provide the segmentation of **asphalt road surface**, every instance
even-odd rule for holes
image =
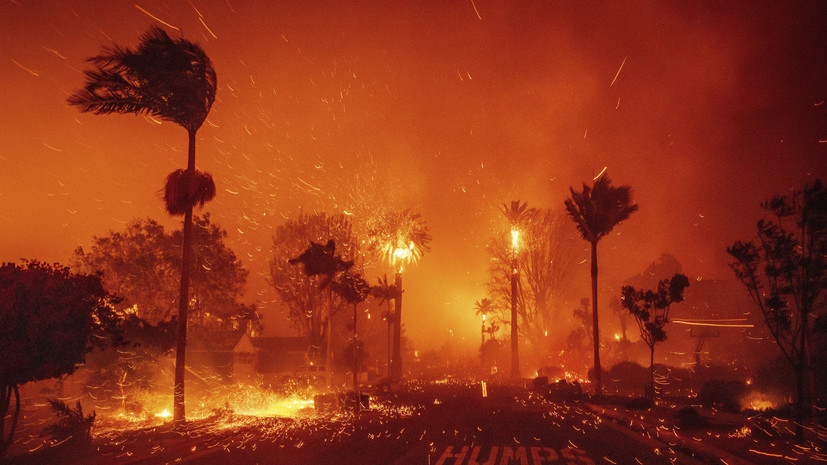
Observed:
[[[397,399],[396,403],[408,403],[413,407],[404,414],[389,414],[381,409],[331,420],[300,422],[292,429],[278,433],[266,424],[253,422],[221,432],[198,436],[181,447],[173,447],[151,459],[132,463],[253,464],[374,464],[460,465],[621,464],[699,464],[660,442],[648,439],[596,416],[580,401],[548,401],[526,391],[503,387],[488,387],[488,397],[483,398],[479,385],[435,385],[431,384]]]

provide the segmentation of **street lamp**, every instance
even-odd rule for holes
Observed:
[[[485,325],[486,315],[484,314],[482,314],[482,318],[481,335],[481,347],[484,346],[485,341],[484,339],[485,329]]]

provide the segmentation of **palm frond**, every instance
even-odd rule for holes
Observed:
[[[197,205],[201,208],[207,202],[213,199],[216,194],[216,189],[212,176],[208,173],[195,170],[179,170],[173,172],[168,175],[164,193],[165,206],[168,212],[173,215],[183,215],[191,208]]]
[[[198,45],[183,39],[172,40],[161,28],[152,27],[142,36],[140,45],[136,51],[117,47],[105,49],[103,53],[87,60],[95,66],[94,70],[85,72],[86,82],[84,89],[70,96],[67,103],[80,107],[81,111],[100,113],[139,113],[147,112],[157,117],[180,125],[189,131],[195,131],[202,125],[214,102],[217,85],[216,74],[211,62],[205,53]],[[118,99],[125,100],[122,104],[115,103]]]
[[[638,205],[633,203],[631,199],[631,186],[612,186],[608,175],[604,175],[590,186],[583,184],[582,191],[578,192],[570,187],[571,197],[565,200],[566,209],[584,239],[590,242],[598,241],[612,230],[619,223],[629,218],[630,215],[638,210]]]
[[[424,254],[430,251],[430,243],[432,237],[421,215],[407,209],[400,211],[385,212],[368,231],[370,245],[369,250],[393,266],[397,266],[405,262],[418,262]]]

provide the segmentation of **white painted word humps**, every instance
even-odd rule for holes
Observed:
[[[556,449],[539,446],[518,447],[514,448],[507,446],[501,447],[493,445],[485,455],[480,456],[481,446],[467,446],[459,447],[447,446],[434,465],[566,465],[594,465],[594,463],[583,450],[570,448]]]

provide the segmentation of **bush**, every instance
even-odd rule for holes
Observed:
[[[68,446],[79,447],[87,447],[92,442],[91,431],[96,415],[94,412],[85,417],[79,400],[75,409],[71,408],[65,403],[57,399],[48,399],[50,409],[59,417],[59,421],[51,425],[44,429],[43,434],[50,435],[52,440],[56,443],[63,443]]]
[[[699,393],[698,398],[703,406],[709,408],[715,408],[731,412],[740,412],[740,399],[746,390],[746,386],[743,382],[735,380],[710,379],[704,383]]]
[[[649,369],[634,362],[625,361],[612,366],[608,371],[604,371],[603,376],[604,385],[610,386],[618,390],[640,392],[649,382]]]
[[[707,425],[706,419],[701,416],[697,410],[691,407],[684,407],[677,412],[678,427],[686,429],[691,428],[699,428]]]

